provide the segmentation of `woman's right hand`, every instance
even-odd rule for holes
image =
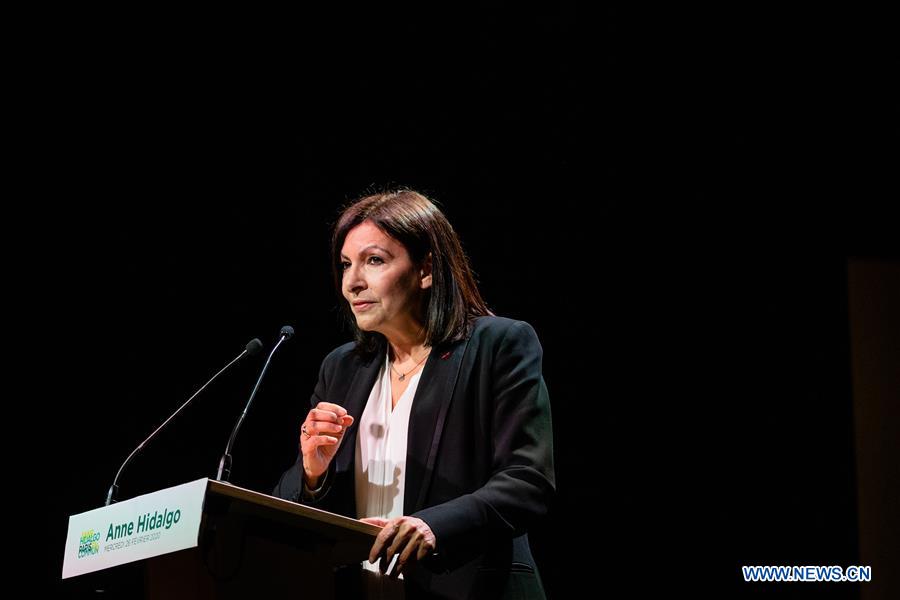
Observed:
[[[333,403],[319,402],[308,414],[301,428],[300,443],[304,472],[304,477],[308,488],[313,489],[317,488],[319,480],[326,471],[330,463],[334,457],[347,430],[352,424],[354,420],[343,407]]]

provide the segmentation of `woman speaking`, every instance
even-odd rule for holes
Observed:
[[[551,421],[548,392],[542,376],[542,348],[530,324],[493,315],[483,301],[458,237],[443,213],[423,195],[407,189],[368,196],[345,208],[331,237],[334,280],[355,333],[355,340],[333,350],[323,361],[309,411],[300,429],[300,453],[296,463],[281,476],[274,495],[361,520],[382,527],[364,567],[365,578],[397,597],[484,598],[543,598],[544,594],[527,538],[529,524],[546,513],[554,488]]]

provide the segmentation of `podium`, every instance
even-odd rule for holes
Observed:
[[[209,479],[199,480],[70,517],[62,578],[93,577],[101,589],[106,582],[114,582],[105,598],[118,594],[132,598],[165,599],[261,598],[266,597],[323,599],[347,596],[346,589],[355,589],[359,563],[365,559],[380,529],[367,523]]]

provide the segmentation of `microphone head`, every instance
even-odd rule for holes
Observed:
[[[263,346],[262,342],[257,338],[255,338],[246,344],[246,351],[248,356],[254,355],[258,353],[262,350]]]
[[[294,328],[288,325],[282,327],[280,335],[286,339],[290,339],[294,334]]]

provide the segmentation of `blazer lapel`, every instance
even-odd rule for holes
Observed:
[[[436,348],[425,364],[414,398],[407,437],[407,456],[405,477],[404,514],[409,515],[421,509],[426,497],[447,414],[456,385],[468,341],[467,339],[442,348]]]
[[[356,369],[352,380],[346,391],[342,405],[346,408],[349,414],[354,417],[354,423],[349,429],[335,458],[337,470],[341,472],[347,471],[354,460],[357,430],[366,404],[385,358],[386,348],[383,348],[366,362],[360,358],[356,359],[363,361],[360,367]]]

